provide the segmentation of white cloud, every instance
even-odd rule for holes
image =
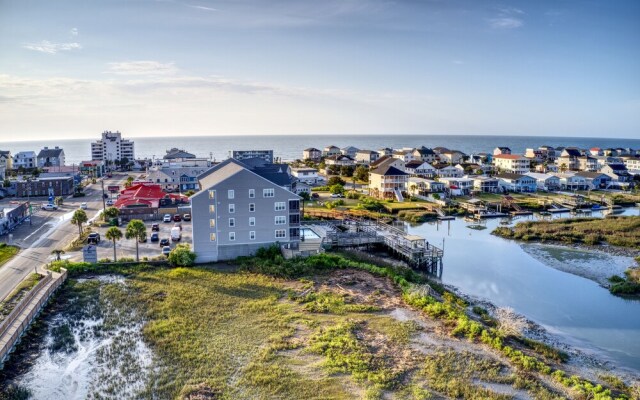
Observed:
[[[78,28],[72,28],[70,31],[71,36],[78,36],[79,32],[78,33]]]
[[[55,54],[61,51],[68,51],[81,49],[83,47],[78,43],[75,42],[71,43],[55,43],[44,40],[38,43],[28,43],[23,45],[23,48],[30,50],[37,51],[44,53],[51,54]]]
[[[189,7],[200,10],[209,11],[217,11],[217,9],[209,7],[204,6],[192,5],[188,5]]]
[[[177,72],[177,69],[173,63],[162,63],[155,61],[127,61],[125,62],[115,62],[109,63],[109,70],[106,72],[122,75],[162,75],[173,74]]]
[[[490,26],[495,29],[514,29],[523,26],[523,22],[521,19],[510,17],[502,17],[498,18],[490,19]]]

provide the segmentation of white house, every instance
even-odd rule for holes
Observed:
[[[480,192],[485,193],[494,193],[498,192],[499,188],[499,180],[493,177],[485,176],[475,176],[470,179],[473,179],[473,189]]]
[[[291,168],[291,174],[301,182],[312,185],[317,183],[319,179],[318,170],[313,168],[309,168],[304,167],[304,168]]]
[[[326,157],[325,160],[325,165],[328,166],[332,165],[343,166],[351,166],[355,165],[355,160],[352,158],[348,156],[340,154],[341,155],[337,155]]]
[[[414,149],[412,153],[414,160],[424,161],[425,162],[432,163],[436,161],[437,160],[437,156],[433,149],[427,148],[423,146],[422,147]]]
[[[499,186],[503,191],[520,192],[535,192],[537,188],[537,184],[535,179],[531,177],[525,175],[508,173],[501,173],[494,176],[499,180]]]
[[[445,183],[423,178],[417,177],[410,177],[408,184],[408,191],[411,195],[424,196],[428,196],[432,194],[436,193],[440,194],[445,192]]]
[[[424,178],[433,178],[436,174],[436,170],[430,163],[417,160],[413,160],[405,164],[405,171],[410,174],[414,176],[418,176]]]
[[[560,178],[554,175],[548,173],[544,173],[528,172],[526,175],[535,179],[536,181],[538,191],[539,190],[556,190],[560,188]]]
[[[38,153],[37,158],[37,163],[39,168],[46,167],[57,167],[65,165],[65,155],[64,150],[56,146],[52,149],[45,147]]]
[[[586,190],[590,188],[590,186],[587,182],[586,178],[575,173],[569,172],[564,173],[559,173],[553,174],[559,178],[560,189],[565,190]]]
[[[447,164],[436,164],[432,166],[436,169],[436,174],[439,178],[454,177],[462,177],[464,172],[454,166]]]
[[[403,160],[406,164],[407,163],[413,160],[413,152],[410,150],[394,150],[392,155],[395,159],[396,158]]]
[[[341,149],[341,154],[346,155],[352,158],[355,158],[357,153],[359,149],[353,146],[347,146]]]
[[[311,147],[304,150],[303,151],[303,160],[307,160],[318,161],[321,159],[322,155],[322,151],[316,148]]]
[[[403,202],[404,198],[402,193],[407,191],[407,184],[410,176],[402,170],[395,167],[395,162],[402,160],[391,158],[386,159],[372,167],[369,172],[369,192],[371,196],[382,199],[396,199]]]
[[[13,158],[13,168],[17,169],[21,167],[26,169],[35,168],[37,165],[37,157],[35,151],[21,151],[16,154]]]
[[[518,174],[523,175],[530,171],[530,160],[524,156],[511,154],[500,154],[495,156],[494,154],[493,161],[494,170],[503,173]]]
[[[458,177],[457,178],[451,177],[446,178],[439,178],[439,181],[445,184],[445,190],[452,196],[469,195],[473,189],[474,185],[474,181],[472,178]]]
[[[332,145],[331,145],[324,148],[322,154],[326,157],[330,157],[334,156],[339,155],[341,154],[341,150],[339,147]]]
[[[379,158],[380,158],[380,154],[378,152],[369,150],[360,150],[356,152],[355,159],[358,164],[369,165],[374,162]]]

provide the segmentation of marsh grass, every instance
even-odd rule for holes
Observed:
[[[640,248],[640,216],[612,216],[605,218],[595,218],[561,219],[550,221],[531,221],[519,223],[513,227],[498,227],[492,232],[497,235],[508,238],[529,241],[557,241],[567,243],[583,243],[591,245],[602,243],[623,247]]]

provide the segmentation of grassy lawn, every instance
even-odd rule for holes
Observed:
[[[0,266],[4,265],[7,262],[14,256],[18,253],[19,249],[18,247],[14,246],[7,245],[3,243],[1,244],[0,245]]]
[[[414,202],[406,201],[404,202],[396,202],[388,203],[384,202],[383,205],[385,209],[390,212],[398,211],[403,210],[425,210],[425,205],[432,206],[434,203],[420,202]]]

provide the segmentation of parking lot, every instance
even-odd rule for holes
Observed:
[[[147,228],[147,241],[144,243],[139,243],[139,256],[141,260],[144,257],[152,258],[162,255],[160,241],[154,242],[150,240],[152,232],[151,228],[153,223],[159,224],[159,240],[168,239],[170,243],[170,247],[173,248],[180,243],[192,244],[192,226],[190,221],[181,220],[182,229],[181,240],[177,242],[172,242],[170,238],[170,232],[176,222],[167,223],[160,221],[144,221]],[[102,228],[93,228],[93,232],[98,232],[101,236],[101,241],[98,246],[98,259],[108,258],[113,260],[113,243],[105,238],[105,234],[108,227]],[[123,257],[131,258],[135,258],[136,252],[136,245],[134,239],[128,239],[124,238],[116,242],[116,252],[118,260]],[[126,230],[126,223],[119,227],[124,234]]]

